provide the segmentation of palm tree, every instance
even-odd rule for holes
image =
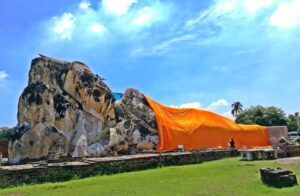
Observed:
[[[232,106],[231,114],[235,117],[239,114],[237,113],[240,113],[243,109],[242,110],[243,106],[238,100],[237,102],[233,102],[231,106]]]

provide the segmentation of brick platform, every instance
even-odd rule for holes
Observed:
[[[287,146],[286,148],[286,152],[288,157],[300,156],[300,146]]]
[[[89,158],[84,158],[80,161],[68,162],[53,163],[39,162],[21,165],[1,166],[0,169],[0,186],[1,188],[16,184],[29,183],[52,182],[69,180],[75,177],[83,178],[88,176],[110,174],[141,170],[163,166],[176,165],[195,164],[207,161],[215,160],[227,157],[239,156],[237,151],[223,150],[210,150],[208,151],[182,152],[167,153],[157,154],[159,153],[151,154],[143,154],[117,157]]]

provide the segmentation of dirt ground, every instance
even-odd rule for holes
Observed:
[[[290,157],[288,158],[283,158],[275,160],[275,162],[282,164],[285,164],[296,165],[300,164],[300,157]]]

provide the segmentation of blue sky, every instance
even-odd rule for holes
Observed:
[[[282,108],[289,114],[300,110],[300,21],[300,0],[187,0],[183,1],[175,0],[66,0],[62,1],[56,0],[46,1],[0,0],[0,110],[0,126],[12,126],[16,124],[17,106],[18,98],[27,83],[30,62],[38,53],[70,61],[78,60],[89,65],[92,71],[105,78],[107,83],[113,91],[122,92],[129,87],[136,88],[156,100],[164,104],[179,107],[196,107],[210,110],[229,117],[230,106],[233,101],[239,101],[246,107],[259,104],[266,106],[274,105]]]

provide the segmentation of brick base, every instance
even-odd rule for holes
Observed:
[[[74,178],[75,176],[81,178],[89,176],[119,173],[141,170],[163,166],[176,165],[193,164],[202,163],[200,162],[215,160],[227,157],[238,156],[238,151],[222,150],[211,150],[209,151],[185,152],[154,154],[144,154],[127,156],[96,158],[83,158],[82,161],[54,163],[47,163],[41,164],[35,163],[19,165],[4,166],[0,167],[0,186],[1,188],[13,185],[27,183],[56,182],[68,180]]]

